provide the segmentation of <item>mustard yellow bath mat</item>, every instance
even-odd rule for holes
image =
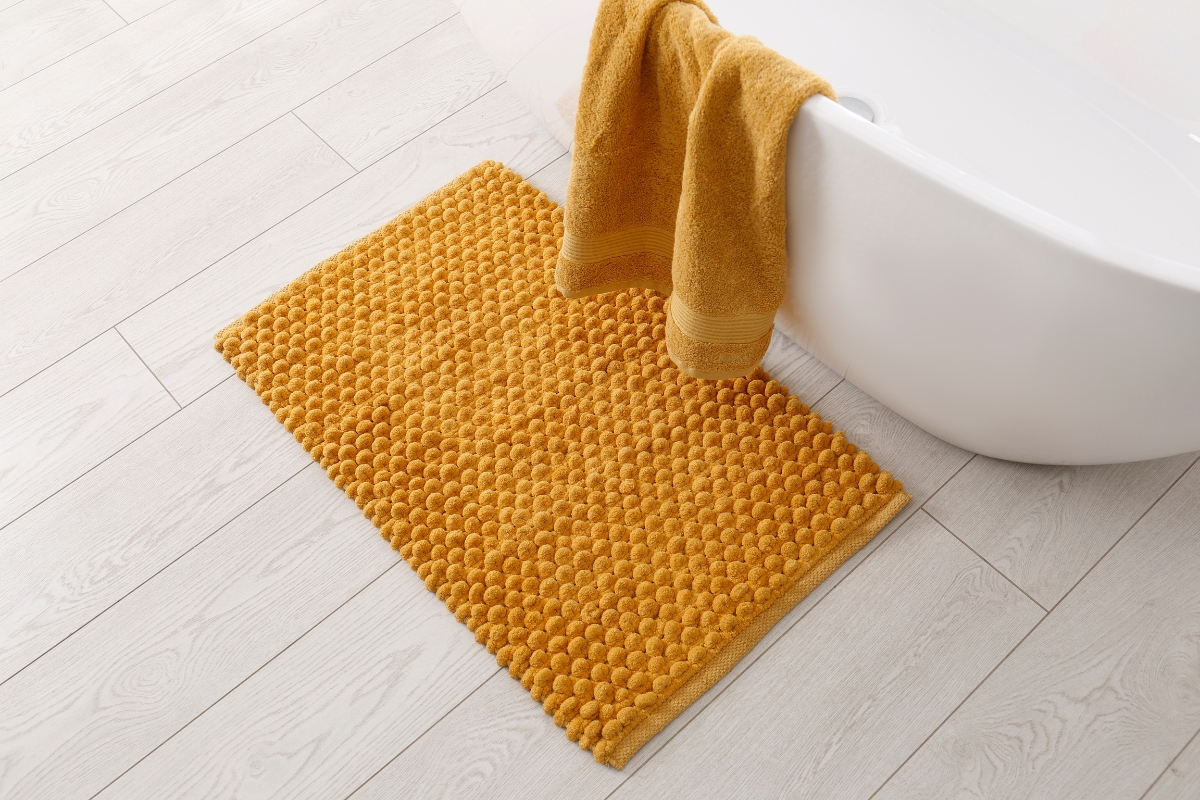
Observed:
[[[764,372],[725,382],[694,380],[673,367],[664,344],[664,297],[645,289],[567,301],[555,289],[554,270],[563,232],[562,209],[503,165],[485,161],[373,233],[314,268],[219,334],[216,346],[276,415],[455,614],[574,739],[601,761],[618,767],[736,663],[780,617],[874,535],[909,500],[898,482]]]

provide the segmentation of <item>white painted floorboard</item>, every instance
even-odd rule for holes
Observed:
[[[295,114],[360,171],[499,85],[502,81],[460,17],[454,16],[299,107]]]
[[[172,0],[161,11],[113,33],[0,93],[4,114],[0,116],[0,177],[8,176],[146,100],[316,5],[321,0],[262,0],[248,5],[244,0]]]
[[[0,538],[0,683],[24,668],[299,471],[312,461],[249,388],[233,377],[126,446],[1,530]]]
[[[973,456],[923,432],[778,335],[764,366],[902,480],[914,499],[903,513],[790,613],[720,682],[649,743],[622,772],[598,765],[574,744],[444,608],[212,348],[214,332],[300,274],[485,158],[501,160],[564,203],[571,157],[524,108],[455,13],[462,0],[0,0],[0,798],[349,797],[786,797],[1191,798],[1200,796],[1200,473],[1195,454],[1139,464],[1081,468],[1032,467]],[[517,35],[552,35],[556,8],[539,0],[528,4]]]
[[[11,8],[0,11],[0,91],[123,27],[126,23],[102,0],[25,0]]]
[[[178,410],[178,406],[117,332],[109,330],[35,378],[0,398],[0,529]]]
[[[149,304],[355,173],[345,162],[290,113],[122,211],[0,283],[0,393],[5,392]],[[97,258],[103,258],[103,269],[97,269]]]
[[[1152,784],[1200,727],[1200,579],[1200,513],[1200,466],[1193,466],[966,700],[886,785],[879,798],[950,796],[1057,798],[1072,797],[1137,797]]]
[[[399,559],[389,548],[365,546],[374,527],[314,463],[280,486],[43,657],[36,670],[26,670],[0,687],[0,706],[7,711],[0,723],[0,748],[7,753],[0,779],[0,796],[62,800],[91,797],[295,641]]]
[[[173,798],[296,797],[315,798],[346,797],[388,762],[389,756],[417,738],[498,669],[494,659],[397,556],[395,565],[313,629],[100,794],[104,798]],[[380,539],[363,538],[376,547],[385,547]]]
[[[7,220],[0,232],[0,278],[32,262],[268,124],[450,16],[454,9],[446,4],[417,0],[327,0],[86,134],[0,181],[0,217]]]

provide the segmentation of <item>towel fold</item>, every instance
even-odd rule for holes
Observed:
[[[696,378],[719,379],[746,375],[760,363],[769,343],[775,313],[783,299],[786,280],[785,162],[788,130],[801,104],[816,92],[837,99],[828,82],[749,37],[729,34],[700,0],[601,0],[580,92],[563,242],[556,273],[558,288],[569,298],[633,287],[649,288],[668,294],[666,340],[669,354],[679,368]]]

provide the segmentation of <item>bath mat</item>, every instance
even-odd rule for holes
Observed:
[[[874,535],[909,500],[898,481],[761,370],[738,380],[700,381],[678,371],[665,351],[664,297],[642,288],[571,301],[558,294],[553,277],[563,232],[562,210],[504,165],[485,161],[373,233],[318,265],[217,335],[217,348],[436,594],[572,738],[602,762],[621,768],[640,747],[730,669],[780,617]]]

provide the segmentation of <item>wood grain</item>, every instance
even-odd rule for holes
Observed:
[[[0,394],[16,385],[166,293],[354,173],[352,169],[299,121],[289,114],[117,214],[0,284]]]
[[[296,109],[295,114],[358,170],[366,167],[499,85],[502,80],[457,14]]]
[[[1130,464],[1081,467],[1027,465],[977,457],[926,503],[926,510],[1045,608],[1051,608],[1075,584],[1197,458],[1193,453],[1171,458]]]
[[[1169,766],[1144,796],[1144,800],[1175,800],[1179,798],[1193,798],[1200,797],[1200,734],[1197,734]]]
[[[178,406],[120,336],[110,330],[49,369],[0,398],[0,529],[177,411]]]
[[[394,567],[101,793],[100,798],[231,798],[235,797],[340,798],[348,795],[497,670],[496,662],[405,564]],[[370,546],[388,548],[377,539]]]
[[[502,669],[353,794],[353,800],[393,800],[397,798],[483,798],[492,799],[537,797],[585,800],[605,798],[630,774],[630,766],[624,772],[596,763],[590,752],[579,749],[507,671]]]
[[[119,327],[159,377],[185,403],[227,376],[231,368],[213,348],[213,334],[305,271],[398,214],[483,159],[499,159],[520,173],[532,173],[564,152],[560,146],[503,85],[358,174],[151,305]]]
[[[193,403],[0,531],[0,681],[6,680],[311,462],[308,456],[246,385],[234,378]]]
[[[543,0],[513,4],[492,3],[487,0],[454,0],[455,4],[473,28],[503,31],[503,37],[489,37],[489,41],[484,43],[489,58],[502,75],[507,76],[518,60],[541,41],[563,26],[566,21],[573,18],[576,6],[570,4]]]
[[[373,526],[316,465],[310,465],[0,688],[0,796],[62,800],[90,797],[179,730],[392,565],[399,557],[380,542]]]
[[[452,6],[420,0],[328,0],[129,110],[111,123],[84,135],[0,182],[0,215],[10,222],[0,233],[0,262],[7,273],[30,263],[228,147],[453,14]]]
[[[98,40],[125,25],[124,21],[101,0],[28,0],[11,8],[0,11],[0,91]]]
[[[918,797],[1137,798],[1153,783],[1200,726],[1200,572],[1200,514],[1195,513],[1200,492],[1200,466],[1193,466],[939,729],[881,790],[879,798]]]
[[[249,4],[241,0],[175,0],[157,14],[129,25],[0,93],[4,114],[0,116],[0,177],[7,176],[144,101],[201,68],[230,53],[314,5],[321,0],[262,0]]]
[[[916,514],[832,592],[618,790],[613,797],[693,797],[698,796],[867,798],[951,710],[970,692],[1042,616],[1044,612],[925,514]]]

